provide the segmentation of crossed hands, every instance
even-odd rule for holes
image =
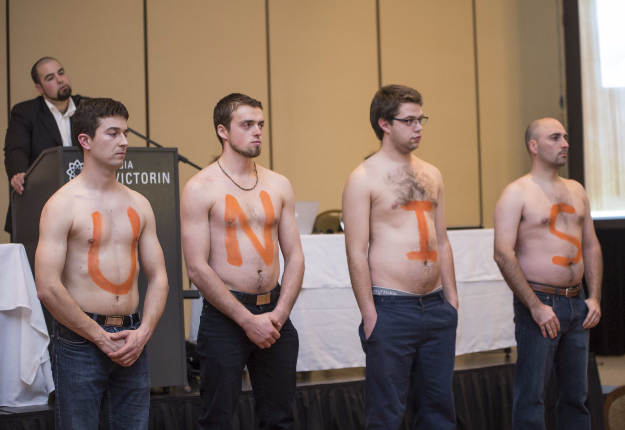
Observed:
[[[280,337],[280,333],[279,332],[286,318],[283,320],[273,312],[269,312],[263,314],[255,315],[251,315],[242,326],[245,331],[248,338],[260,348],[263,349],[271,347]]]
[[[120,332],[112,333],[105,332],[103,340],[98,345],[101,350],[108,355],[112,361],[125,367],[129,367],[138,359],[148,340],[149,336],[147,332],[140,327],[136,330],[125,330]]]
[[[552,307],[540,303],[537,307],[531,310],[532,316],[534,320],[540,327],[543,337],[546,338],[548,334],[551,339],[555,338],[560,330],[561,329],[559,321],[552,308]],[[595,326],[599,323],[601,316],[600,304],[596,298],[590,298],[585,300],[589,310],[586,318],[583,324],[583,329],[589,329]]]

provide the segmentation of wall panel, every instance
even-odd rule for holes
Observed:
[[[558,0],[517,0],[504,2],[497,0],[475,0],[476,4],[478,62],[482,161],[483,169],[483,194],[485,226],[492,227],[495,204],[506,185],[529,172],[531,168],[531,162],[524,143],[524,135],[527,125],[535,119],[548,116],[556,118],[565,124],[565,114],[559,104],[561,85],[558,34],[562,17],[558,14]]]
[[[431,118],[423,131],[423,138],[414,155],[440,168],[445,184],[445,199],[447,226],[476,226],[480,224],[480,213],[477,115],[472,4],[471,0],[442,0],[434,2],[407,0],[380,0],[380,10],[382,85],[403,84],[417,89],[424,97],[423,113]]]
[[[65,0],[46,1],[42,0],[25,1],[19,0],[8,0],[10,4],[11,105],[39,96],[30,77],[31,66],[42,56],[51,56],[57,58],[65,68],[72,82],[73,93],[94,97],[109,97],[122,101],[129,110],[129,126],[140,132],[145,130],[145,118],[143,26],[143,0],[108,0],[104,2]],[[144,142],[131,136],[131,145],[144,146]]]
[[[369,106],[378,85],[376,32],[376,9],[374,0],[361,1],[353,0],[338,1],[326,0],[312,2],[300,1],[273,1],[269,2],[271,77],[273,134],[275,170],[289,178],[293,186],[296,200],[321,200],[320,211],[341,208],[342,189],[349,173],[369,154],[380,146],[369,123]]]
[[[7,85],[6,48],[6,2],[7,0],[0,2],[0,58],[2,59],[0,69],[0,130],[5,131],[7,127]],[[9,182],[3,166],[0,176],[0,243],[8,243],[10,240],[10,235],[4,232],[5,217],[7,212],[9,200]],[[4,139],[1,143],[4,144]]]

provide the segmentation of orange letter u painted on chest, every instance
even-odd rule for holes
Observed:
[[[140,229],[140,217],[132,207],[128,207],[127,213],[133,232],[133,238],[130,247],[130,272],[127,279],[122,284],[116,284],[109,281],[101,272],[99,266],[99,250],[101,242],[102,224],[102,215],[97,211],[92,213],[93,225],[94,229],[93,234],[93,241],[90,247],[88,255],[88,272],[94,283],[107,292],[118,295],[125,295],[129,292],[133,282],[137,266],[136,250]]]
[[[415,211],[417,217],[419,234],[419,242],[420,250],[407,253],[407,257],[411,260],[429,261],[436,262],[438,255],[437,251],[429,250],[429,231],[426,218],[425,217],[425,212],[430,212],[433,206],[430,201],[411,201],[406,204],[401,206],[405,211]]]
[[[265,215],[265,221],[263,233],[263,237],[265,246],[263,247],[255,234],[250,227],[246,216],[235,197],[228,194],[225,197],[225,213],[224,220],[226,224],[226,228],[225,242],[227,253],[227,259],[228,263],[234,266],[242,266],[242,258],[236,233],[236,226],[233,221],[238,217],[241,228],[252,244],[267,266],[272,266],[274,255],[274,248],[272,236],[272,228],[275,217],[274,210],[270,197],[266,191],[260,191],[260,197]]]
[[[555,256],[551,259],[553,264],[569,267],[571,263],[576,264],[582,259],[582,253],[581,244],[578,239],[555,229],[555,222],[558,215],[561,212],[568,214],[574,214],[575,210],[571,205],[564,203],[552,205],[549,227],[550,233],[561,239],[571,243],[578,249],[576,256],[573,258],[559,256]]]

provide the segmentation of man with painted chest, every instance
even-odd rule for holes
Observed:
[[[348,178],[343,195],[343,207],[348,265],[353,288],[363,319],[359,332],[366,358],[365,401],[366,429],[398,429],[404,417],[409,386],[412,390],[413,408],[415,412],[415,429],[455,429],[455,414],[452,390],[458,303],[451,246],[446,233],[443,182],[438,169],[413,155],[412,151],[418,148],[427,118],[423,115],[421,94],[412,88],[398,85],[382,87],[375,95],[370,110],[370,120],[376,134],[381,141],[381,149],[358,166]]]
[[[84,167],[79,175],[61,188],[46,203],[41,216],[39,241],[35,258],[35,271],[38,296],[55,318],[52,361],[56,394],[55,415],[56,429],[97,429],[101,417],[106,428],[125,429],[147,429],[150,403],[150,379],[146,352],[144,348],[164,310],[168,291],[168,284],[163,253],[157,237],[154,214],[146,198],[116,181],[114,172],[123,164],[128,144],[127,110],[119,101],[95,98],[84,101],[77,108],[73,120],[73,131],[84,157]],[[139,301],[138,281],[139,271],[139,256],[148,281],[142,316],[137,313]]]
[[[230,429],[242,386],[242,373],[247,364],[256,403],[256,415],[262,429],[291,429],[294,424],[293,410],[296,384],[296,367],[299,345],[297,332],[288,317],[301,287],[304,270],[304,257],[295,218],[293,189],[285,177],[255,164],[252,159],[260,155],[264,122],[261,103],[245,95],[233,93],[220,100],[214,110],[214,126],[224,149],[219,159],[194,176],[184,188],[181,200],[182,239],[188,276],[204,296],[204,305],[199,329],[197,350],[200,362],[202,408],[198,423],[201,429]],[[281,285],[277,283],[280,274],[279,249],[283,252],[285,266]]]
[[[587,365],[589,345],[589,329],[599,323],[602,274],[602,256],[590,212],[589,202],[583,187],[578,182],[560,177],[557,170],[566,164],[569,146],[567,133],[561,123],[551,118],[544,118],[533,122],[528,126],[525,137],[526,146],[532,160],[532,171],[505,188],[495,208],[495,259],[507,283],[514,293],[515,331],[518,355],[516,362],[512,422],[512,429],[545,429],[544,406],[546,384],[555,365],[558,400],[557,413],[557,428],[571,430],[591,428],[589,412],[584,404],[587,396]],[[580,283],[585,274],[590,296],[587,300]]]

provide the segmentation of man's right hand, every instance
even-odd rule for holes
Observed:
[[[262,349],[268,348],[280,338],[280,335],[275,326],[280,323],[276,318],[269,313],[266,314],[252,315],[242,326],[250,340]]]
[[[366,341],[367,340],[368,340],[377,322],[377,313],[378,312],[374,313],[369,317],[365,318],[363,318],[363,327]]]
[[[12,187],[17,193],[21,195],[23,193],[24,189],[24,181],[25,173],[18,173],[11,178],[10,183]]]
[[[103,332],[99,340],[95,342],[98,347],[106,354],[114,353],[120,349],[125,345],[125,339],[120,339],[116,340],[111,338],[112,333],[107,332],[103,330]]]
[[[547,333],[551,339],[555,338],[560,330],[560,323],[552,308],[539,302],[537,306],[532,309],[531,313],[534,320],[540,327],[543,337],[547,339]]]

